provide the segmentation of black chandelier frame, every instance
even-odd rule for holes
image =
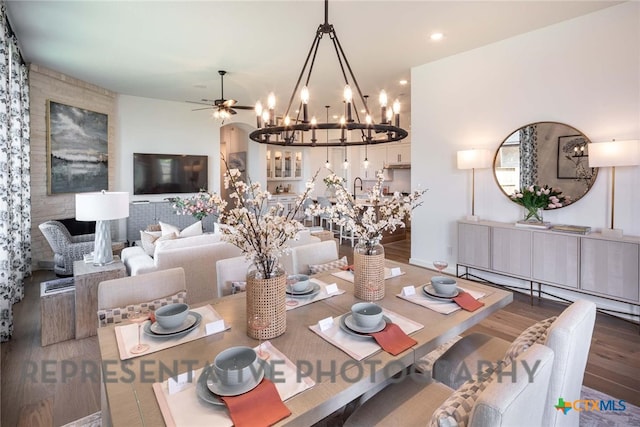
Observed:
[[[274,110],[269,109],[270,120],[263,124],[259,115],[257,119],[258,129],[250,133],[250,139],[259,143],[283,146],[307,146],[338,147],[362,145],[372,145],[400,141],[408,136],[408,132],[399,126],[399,114],[394,114],[395,118],[394,124],[390,120],[379,123],[362,122],[355,102],[345,104],[345,118],[344,123],[316,123],[308,120],[307,104],[300,101],[300,107],[295,118],[291,120],[291,124],[283,124],[284,118],[288,116],[306,70],[305,87],[309,84],[319,45],[324,35],[328,34],[333,44],[344,80],[346,85],[350,85],[345,66],[361,101],[368,116],[372,118],[368,105],[341,45],[333,25],[328,23],[328,0],[325,0],[325,6],[324,23],[319,25],[310,49],[293,91],[281,122],[277,123]],[[316,130],[341,130],[341,136],[338,141],[328,141],[319,143],[316,137]],[[382,106],[381,111],[381,121],[387,117],[386,106]],[[346,135],[352,135],[350,131],[357,131],[358,138],[349,140]],[[304,136],[309,131],[311,135],[309,140],[305,143]],[[354,121],[352,109],[356,115]]]

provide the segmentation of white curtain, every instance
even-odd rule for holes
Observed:
[[[13,304],[22,300],[24,293],[23,279],[31,274],[31,249],[30,146],[29,140],[30,131],[28,70],[20,55],[16,40],[7,21],[4,0],[0,5],[1,18],[0,41],[0,341],[7,341],[13,333]]]

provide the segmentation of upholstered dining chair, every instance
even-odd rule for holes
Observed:
[[[534,344],[515,358],[508,370],[516,375],[503,375],[497,371],[489,376],[480,378],[475,377],[456,390],[450,388],[440,382],[428,382],[423,379],[407,377],[386,387],[353,412],[344,425],[352,427],[389,426],[417,426],[446,427],[460,425],[466,425],[470,427],[525,427],[529,426],[536,427],[543,425],[542,416],[546,402],[545,397],[551,374],[554,357],[553,351],[544,345]]]
[[[479,361],[496,361],[504,358],[507,351],[517,345],[518,341],[524,342],[534,340],[551,348],[555,355],[552,376],[546,398],[543,421],[541,425],[548,426],[577,427],[579,423],[579,411],[570,411],[566,414],[555,409],[559,397],[579,399],[595,322],[596,308],[595,303],[585,300],[577,300],[563,311],[555,320],[549,319],[536,323],[523,332],[513,343],[500,338],[478,333],[467,335],[453,345],[434,363],[433,378],[453,388],[457,388],[463,380],[460,373],[477,366]]]
[[[172,268],[134,276],[130,276],[101,282],[98,287],[98,313],[106,309],[125,308],[130,305],[152,301],[185,292],[186,287],[184,270],[180,268]],[[106,395],[105,382],[101,381],[101,392],[102,426],[111,425],[109,405]],[[98,326],[101,323],[98,315]]]
[[[244,256],[235,257],[219,260],[216,263],[218,297],[229,295],[233,294],[233,282],[242,282],[246,281],[247,272],[252,262]]]
[[[289,253],[281,257],[282,266],[288,274],[310,274],[309,264],[323,264],[338,260],[338,251],[336,241],[332,239],[291,248]]]

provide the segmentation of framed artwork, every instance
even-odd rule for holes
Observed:
[[[228,157],[228,165],[229,169],[237,169],[241,172],[240,178],[246,182],[246,173],[247,151],[240,152],[230,153]]]
[[[587,141],[583,135],[570,135],[558,137],[557,177],[559,179],[585,179],[584,174],[591,171],[588,165],[588,146]]]
[[[108,115],[71,106],[48,100],[47,105],[47,160],[48,194],[78,193],[104,190],[108,190]]]

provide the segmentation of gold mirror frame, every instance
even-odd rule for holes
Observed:
[[[494,177],[501,191],[508,197],[516,190],[533,185],[548,186],[562,190],[562,195],[569,195],[572,204],[579,200],[590,190],[597,176],[598,168],[590,168],[588,164],[588,145],[590,141],[581,131],[567,124],[556,122],[533,122],[514,130],[505,138],[496,152],[493,164]]]

